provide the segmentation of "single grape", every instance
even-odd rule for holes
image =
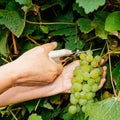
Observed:
[[[86,110],[86,106],[84,106],[86,105],[82,106],[82,112],[84,112],[85,114]]]
[[[80,93],[80,98],[85,99],[86,97],[86,92],[82,91]]]
[[[77,112],[77,108],[76,105],[71,105],[71,107],[70,105],[68,109],[69,113],[74,114]]]
[[[83,78],[86,82],[87,81],[90,79],[90,74],[87,72],[83,72]]]
[[[86,54],[89,55],[93,55],[93,51],[91,50],[87,50]]]
[[[94,84],[92,87],[92,92],[97,92],[98,88],[98,84]]]
[[[87,99],[79,99],[79,103],[80,105],[84,105],[87,104]]]
[[[85,53],[81,53],[80,55],[80,59],[83,60],[85,60],[87,55]]]
[[[86,95],[86,99],[88,100],[92,100],[95,95],[93,92],[88,92]]]
[[[91,71],[90,70],[90,66],[88,65],[81,65],[81,70],[87,72]]]
[[[91,62],[91,66],[93,67],[97,67],[98,65],[98,61],[94,60]]]
[[[91,90],[91,86],[87,84],[84,84],[82,90],[85,92],[90,92]]]
[[[96,55],[94,59],[99,62],[103,59],[98,55]]]
[[[80,66],[78,66],[74,69],[73,74],[73,75],[77,76],[80,72],[81,74],[81,70]]]
[[[91,78],[91,79],[90,79],[87,81],[88,85],[90,85],[91,86],[95,84],[96,81],[95,81],[96,80]],[[97,79],[97,78],[96,79]]]
[[[78,99],[74,97],[74,94],[71,94],[70,97],[70,103],[75,105],[76,104],[78,103]]]
[[[82,83],[83,81],[83,77],[82,73],[80,74],[78,74],[78,75],[73,78],[75,78],[75,82]],[[74,85],[74,82],[73,83]]]
[[[98,76],[95,80],[96,83],[99,83],[101,79],[101,76]]]
[[[88,55],[86,58],[88,62],[92,62],[93,60],[93,56],[92,55]]]
[[[75,92],[78,92],[82,90],[82,85],[81,84],[76,82],[77,83],[73,83],[72,87]]]
[[[90,72],[90,76],[94,79],[96,79],[99,75],[97,70],[95,69],[94,69]]]
[[[78,112],[80,112],[80,105],[78,104],[76,105],[77,111]]]
[[[75,92],[74,94],[75,98],[79,99],[80,97],[80,92]]]

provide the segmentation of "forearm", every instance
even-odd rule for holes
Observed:
[[[17,67],[16,69],[14,64],[13,66],[14,63],[12,62],[7,64],[6,64],[0,67],[0,94],[4,92],[6,90],[13,86],[14,86],[15,80],[18,79]]]
[[[31,87],[19,86],[13,87],[9,89],[0,95],[0,107],[8,105],[22,102],[38,98],[41,98],[50,96],[61,93],[62,91],[61,85],[59,83],[58,86],[53,84],[52,82],[51,84],[43,86],[37,86]]]

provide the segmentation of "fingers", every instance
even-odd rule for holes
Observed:
[[[56,48],[57,46],[57,42],[53,42],[45,44],[41,47],[45,47],[44,48],[47,53],[52,50]]]
[[[103,73],[102,78],[98,87],[98,90],[100,90],[103,86],[106,80],[107,68],[105,65],[103,68]]]

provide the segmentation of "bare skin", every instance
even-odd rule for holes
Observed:
[[[0,99],[0,107],[12,104],[19,103],[25,101],[32,100],[37,98],[41,98],[54,95],[61,93],[66,93],[70,92],[71,84],[71,80],[73,76],[73,71],[75,67],[79,65],[79,61],[75,61],[71,63],[64,67],[60,64],[55,62],[55,61],[48,57],[48,52],[56,47],[56,43],[51,43],[53,44],[48,43],[39,47],[36,47],[23,54],[23,55],[13,62],[10,63],[1,67],[0,68],[0,82],[1,86],[0,91],[1,92]],[[100,90],[106,79],[106,74],[107,68],[103,66],[103,74],[99,87]],[[104,61],[100,63],[103,64]]]
[[[14,86],[23,85],[40,85],[47,84],[53,82],[62,71],[63,70],[63,66],[59,63],[57,63],[48,56],[48,54],[51,50],[55,49],[57,45],[55,41],[54,43],[48,43],[41,46],[36,47],[26,52],[17,59],[14,61],[0,67],[0,93],[1,93],[10,88]]]

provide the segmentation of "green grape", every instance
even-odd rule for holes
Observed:
[[[95,69],[94,69],[90,72],[90,76],[94,79],[96,79],[99,75],[97,70]]]
[[[98,76],[95,80],[96,83],[99,83],[101,79],[101,76]]]
[[[71,107],[70,105],[68,109],[69,113],[74,114],[77,112],[77,107],[75,105],[71,105]]]
[[[84,105],[87,104],[87,99],[79,99],[79,103],[80,105]]]
[[[90,74],[87,72],[83,72],[83,79],[86,81],[90,79]]]
[[[82,90],[82,85],[81,84],[76,82],[77,83],[73,83],[72,87],[75,92],[78,92]]]
[[[80,65],[88,65],[89,64],[87,60],[80,60]]]
[[[77,76],[81,71],[81,70],[80,66],[78,66],[74,69],[73,74],[73,75]]]
[[[98,67],[100,68],[96,68],[98,72],[99,75],[102,75],[103,74],[103,70],[102,67]]]
[[[87,55],[85,53],[81,53],[80,55],[80,59],[83,60],[85,60]]]
[[[80,98],[85,99],[86,97],[86,92],[82,91],[81,93],[80,91]]]
[[[86,58],[88,62],[92,62],[93,60],[93,56],[92,55],[88,55]]]
[[[87,81],[88,85],[90,85],[91,86],[95,84],[96,81],[95,81],[96,80],[91,78],[91,79],[90,79]],[[96,79],[97,79],[97,78]]]
[[[84,112],[85,114],[86,110],[86,106],[84,106],[86,105],[82,106],[82,112]]]
[[[95,95],[93,92],[88,92],[86,95],[86,99],[88,100],[92,100]]]
[[[78,74],[78,75],[73,78],[75,79],[72,79],[72,84],[76,83],[74,82],[82,83],[83,81],[83,75],[82,74]]]
[[[92,55],[93,53],[93,51],[91,50],[87,50],[86,54],[87,52],[87,55]]]
[[[91,90],[91,86],[87,84],[84,84],[82,90],[85,92],[90,92]]]
[[[70,97],[70,103],[75,105],[76,104],[78,103],[78,99],[73,96],[75,95],[71,94]]]
[[[79,75],[75,76],[76,81],[74,82],[82,83],[83,81],[83,75],[81,74],[77,74]]]
[[[77,111],[78,112],[80,112],[80,105],[78,104],[76,105]]]
[[[90,70],[90,66],[88,65],[81,65],[81,70],[84,71],[89,72]]]
[[[93,67],[97,67],[98,65],[98,61],[97,61],[94,59],[91,63],[92,68]]]
[[[98,84],[95,84],[93,85],[91,90],[93,91],[91,92],[97,92],[98,88]]]
[[[94,59],[99,62],[103,59],[98,55],[96,55]]]
[[[80,92],[75,92],[74,94],[75,98],[79,99],[80,97]]]
[[[101,62],[101,57],[98,55],[93,58],[93,52],[90,50],[89,50],[85,53],[80,54],[80,65],[74,69],[73,74],[74,76],[72,80],[72,86],[70,90],[71,92],[70,99],[71,107],[70,105],[69,110],[71,114],[75,114],[75,113],[80,111],[80,107],[81,107],[83,112],[87,111],[86,110],[86,105],[94,102],[95,100],[95,98],[94,98],[98,89],[98,86],[100,82],[103,70],[99,65],[100,60]],[[71,110],[72,108],[73,110],[73,111]]]

